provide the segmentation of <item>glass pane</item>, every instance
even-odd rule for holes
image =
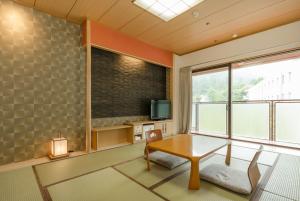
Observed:
[[[194,74],[193,73],[192,82],[193,86],[192,91],[193,95],[192,100],[193,100],[192,113],[192,130],[197,132],[206,134],[223,135],[227,135],[227,115],[226,104],[228,100],[228,69],[229,68],[225,67]]]
[[[266,63],[257,63],[251,64],[239,65],[239,68],[233,68],[232,75],[232,101],[253,100],[281,100],[300,99],[300,78],[300,58],[294,58],[288,60],[274,61]]]
[[[203,133],[208,133],[212,134],[225,135],[226,133],[226,104],[212,104],[214,103],[208,104],[203,104],[203,103],[198,105],[199,117],[199,131]]]
[[[196,131],[196,103],[193,103],[192,106],[192,129],[191,127],[192,131]]]
[[[192,79],[193,89],[192,94],[193,92],[193,102],[210,102],[223,101],[227,101],[228,99],[228,71],[226,70],[222,70],[222,71],[206,73],[204,74],[193,75]]]
[[[290,142],[295,143],[300,143],[300,125],[299,121],[300,107],[300,103],[276,103],[276,137],[278,141]]]
[[[232,130],[233,136],[244,137],[267,139],[269,138],[269,104],[265,103],[259,103],[255,104],[251,103],[236,103],[232,105]]]

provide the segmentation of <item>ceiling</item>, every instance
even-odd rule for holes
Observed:
[[[169,50],[179,55],[185,54],[190,52],[219,44],[227,41],[234,40],[233,34],[237,34],[238,38],[295,21],[300,20],[300,0],[206,0],[196,6],[192,9],[173,19],[168,22],[166,22],[155,16],[134,5],[131,0],[15,0],[16,2],[68,20],[79,24],[86,18],[99,22],[121,32],[158,47]],[[198,17],[192,16],[194,11],[198,11]]]

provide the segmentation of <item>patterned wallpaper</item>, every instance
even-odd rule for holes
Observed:
[[[0,165],[11,162],[15,162],[43,156],[47,154],[48,150],[47,144],[52,137],[56,137],[59,130],[69,141],[69,150],[83,150],[85,142],[84,117],[85,86],[84,67],[84,51],[80,44],[80,26],[65,21],[20,5],[8,0],[0,0],[0,121]]]
[[[92,121],[92,126],[95,127],[111,126],[115,125],[119,125],[123,124],[127,122],[141,121],[145,121],[149,120],[149,115],[147,116],[127,116],[117,117],[99,118],[93,118]],[[170,99],[170,82],[171,70],[167,68],[166,71],[166,98],[169,99]]]
[[[95,118],[120,117],[127,116],[145,116],[150,115],[150,103],[151,99],[166,99],[166,68],[159,65],[154,64],[132,57],[95,48],[92,48],[92,117]]]

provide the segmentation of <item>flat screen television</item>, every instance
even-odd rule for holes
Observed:
[[[168,100],[151,100],[151,114],[150,116],[151,120],[157,120],[170,119],[171,117],[171,102]]]

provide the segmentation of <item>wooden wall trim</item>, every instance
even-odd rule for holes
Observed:
[[[90,22],[91,21],[87,20],[85,26],[86,33],[85,36],[86,44],[85,42],[86,52],[86,119],[85,117],[86,123],[86,151],[89,153],[91,150],[91,105],[91,39],[90,35],[91,29]]]

